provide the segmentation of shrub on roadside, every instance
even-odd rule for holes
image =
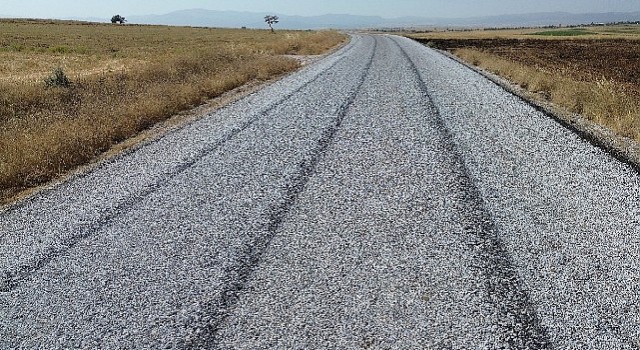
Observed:
[[[71,86],[71,82],[64,72],[62,68],[58,67],[54,71],[51,76],[47,77],[44,82],[45,82],[45,86],[50,88],[53,87],[62,87],[66,88]]]

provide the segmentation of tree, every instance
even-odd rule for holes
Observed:
[[[114,15],[111,19],[111,23],[115,24],[116,23],[124,24],[126,21],[125,17],[122,16],[118,14],[116,15]]]
[[[268,24],[271,31],[273,33],[275,32],[273,26],[273,24],[279,23],[279,17],[274,15],[268,15],[264,18],[266,23]]]

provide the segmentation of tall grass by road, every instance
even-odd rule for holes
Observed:
[[[624,136],[640,141],[640,95],[632,87],[603,76],[596,77],[592,80],[586,81],[566,73],[562,74],[549,69],[545,69],[502,58],[496,55],[472,49],[454,49],[454,54],[466,61],[496,74],[502,76],[535,94],[540,98],[562,107],[574,113],[580,114],[599,124],[607,127]]]
[[[534,97],[549,102],[568,111],[579,114],[624,136],[640,141],[640,33],[640,25],[622,25],[618,26],[603,26],[565,30],[543,30],[537,29],[452,32],[436,32],[409,35],[428,45],[451,52],[467,62],[501,76],[513,82],[532,93]]]
[[[307,32],[279,31],[273,34],[265,30],[242,30],[152,26],[127,26],[64,22],[14,20],[0,22],[0,118],[0,203],[23,189],[42,184],[78,165],[85,163],[116,144],[165,119],[251,81],[264,81],[296,69],[300,63],[284,55],[312,55],[324,53],[346,39],[338,32]],[[56,69],[69,79],[70,85],[44,82]]]

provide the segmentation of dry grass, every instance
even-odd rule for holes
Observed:
[[[593,81],[583,81],[576,79],[570,74],[559,74],[555,72],[542,70],[538,68],[498,57],[493,54],[471,49],[462,48],[454,51],[457,56],[468,62],[506,78],[531,92],[535,93],[541,98],[547,100],[572,112],[580,114],[601,125],[606,126],[624,136],[640,140],[640,101],[624,86],[612,80],[602,77]]]
[[[294,32],[280,31],[273,35],[267,31],[187,28],[152,26],[128,26],[32,21],[0,21],[0,30],[3,34],[0,44],[0,201],[16,192],[48,181],[76,166],[85,163],[116,144],[183,110],[191,108],[232,89],[252,81],[267,80],[298,68],[299,63],[282,55],[300,54],[307,55],[320,54],[344,41],[345,37],[335,32]],[[43,81],[57,67],[62,67],[72,82],[70,87],[47,88]]]
[[[640,59],[640,25],[624,25],[605,27],[591,27],[571,30],[559,29],[486,30],[451,32],[440,32],[413,34],[409,36],[435,47],[448,50],[467,62],[503,77],[526,89],[542,100],[548,101],[571,112],[581,114],[594,122],[607,127],[621,135],[640,141]]]

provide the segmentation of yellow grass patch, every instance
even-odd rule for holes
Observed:
[[[308,32],[248,30],[189,28],[181,27],[110,25],[63,22],[21,21],[0,21],[0,32],[4,33],[0,41],[0,201],[21,190],[50,180],[76,166],[87,162],[114,145],[179,112],[199,105],[208,100],[249,82],[267,80],[297,69],[300,63],[283,55],[313,55],[323,53],[345,40],[345,36],[335,32]],[[70,87],[47,87],[43,81],[58,67],[62,68],[72,83]]]

